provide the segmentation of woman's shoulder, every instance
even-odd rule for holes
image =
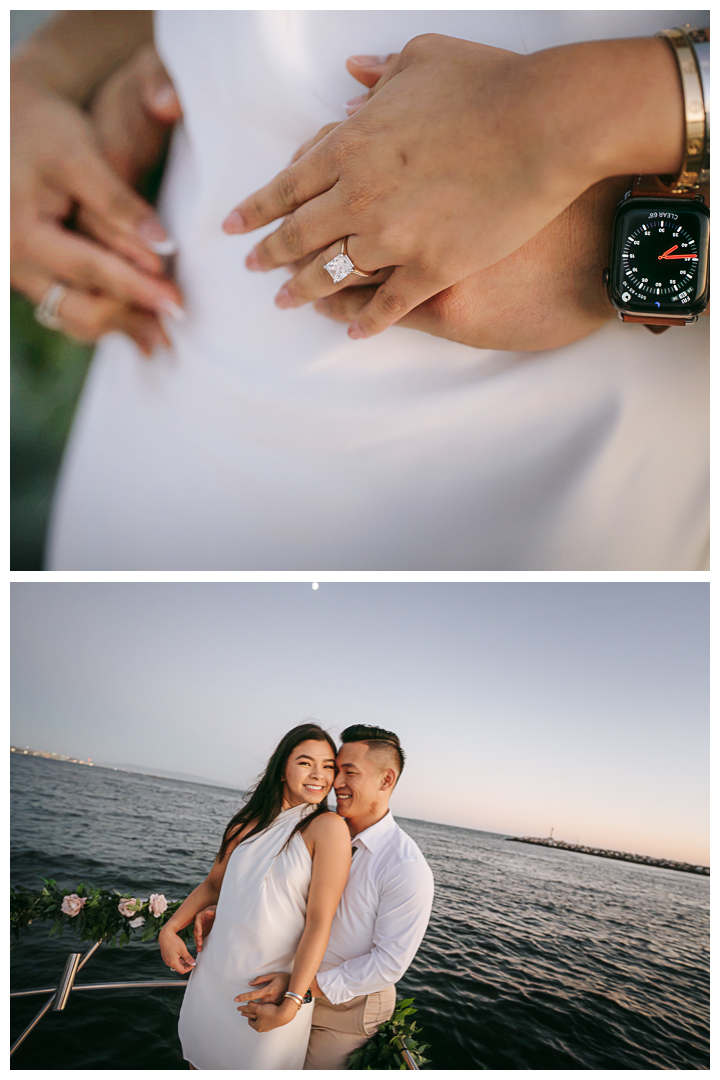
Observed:
[[[306,833],[310,835],[314,841],[324,839],[342,841],[347,841],[348,847],[350,843],[350,834],[346,821],[335,812],[329,810],[315,817],[307,828]]]

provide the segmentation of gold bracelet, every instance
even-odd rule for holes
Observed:
[[[706,129],[705,112],[700,74],[695,53],[684,31],[680,27],[661,31],[654,36],[663,37],[671,46],[678,66],[683,93],[685,120],[685,145],[682,164],[678,175],[674,177],[660,177],[661,181],[676,192],[692,190],[699,185],[705,156]]]
[[[297,1005],[299,1011],[303,1004],[303,999],[300,995],[290,991],[286,991],[284,997],[293,1000]]]

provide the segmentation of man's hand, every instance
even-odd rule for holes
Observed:
[[[543,229],[588,188],[607,176],[675,171],[682,156],[682,96],[674,60],[665,44],[653,38],[565,46],[526,56],[440,35],[425,35],[408,43],[360,108],[266,186],[241,203],[225,222],[226,232],[248,232],[283,216],[282,226],[259,243],[246,259],[249,269],[268,270],[318,253],[307,273],[316,289],[324,281],[327,295],[336,291],[322,265],[339,253],[341,238],[348,237],[348,255],[364,272],[393,268],[349,328],[350,337],[366,337],[385,329],[428,298],[507,257]],[[628,94],[635,92],[632,122],[619,121]],[[637,71],[642,72],[642,94],[637,93]]]
[[[199,954],[202,950],[203,944],[213,925],[215,920],[217,905],[213,905],[202,910],[195,916],[193,934],[196,947],[196,952]]]
[[[260,1002],[278,1004],[282,1002],[290,981],[290,974],[283,972],[263,974],[250,981],[249,985],[257,987],[257,989],[237,996],[234,1000],[241,1003],[246,1002]]]
[[[259,1005],[253,1003],[240,1007],[237,1011],[248,1018],[248,1024],[257,1032],[267,1032],[290,1023],[297,1014],[297,1006],[292,999],[284,999],[280,1005],[268,1004]]]
[[[133,187],[156,162],[164,146],[168,131],[182,116],[182,108],[172,83],[153,45],[148,45],[139,50],[131,61],[110,77],[100,89],[92,104],[92,113],[96,137],[103,154],[117,174]]]
[[[615,178],[594,186],[525,245],[500,262],[456,284],[418,306],[396,324],[480,348],[507,350],[536,350],[560,347],[590,334],[615,315],[602,284],[602,269],[607,265],[611,222],[614,208],[630,184],[629,178]],[[340,322],[351,323],[367,302],[369,287],[347,288],[314,304],[317,310]]]

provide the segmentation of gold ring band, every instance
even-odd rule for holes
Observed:
[[[370,272],[365,272],[356,267],[353,262],[353,268],[350,272],[362,277],[372,277],[378,271]],[[341,254],[347,257],[352,263],[352,261],[347,251],[347,242],[349,237],[342,239]]]

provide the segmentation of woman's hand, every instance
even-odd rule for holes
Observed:
[[[675,171],[681,161],[683,134],[682,98],[674,60],[666,44],[655,39],[584,43],[524,56],[453,38],[427,34],[410,42],[378,83],[370,100],[270,183],[240,204],[224,223],[227,232],[247,232],[286,214],[283,224],[248,255],[248,268],[267,270],[319,251],[314,264],[315,282],[327,279],[327,294],[336,291],[322,265],[339,252],[339,239],[349,235],[348,255],[366,273],[385,267],[395,268],[352,322],[350,337],[366,337],[386,328],[426,299],[511,254],[542,229],[593,184],[610,175]],[[633,99],[633,117],[627,117],[627,100]]]
[[[161,278],[162,265],[158,252],[168,250],[168,237],[152,209],[115,173],[104,158],[89,118],[78,106],[35,81],[19,76],[12,79],[11,127],[12,131],[11,184],[11,285],[39,304],[52,284],[61,283],[69,289],[58,312],[64,331],[88,342],[113,329],[127,332],[148,355],[156,344],[167,343],[158,315],[181,315],[182,295],[174,284]],[[64,223],[79,210],[92,238],[70,231]]]
[[[246,1005],[241,1006],[237,1009],[242,1015],[248,1017],[248,1023],[256,1032],[267,1032],[290,1023],[295,1017],[299,1011],[296,1003],[291,999],[284,999],[281,1005],[265,1004],[257,1004],[250,1002]]]
[[[182,974],[190,972],[195,965],[196,961],[192,957],[183,941],[176,933],[166,926],[161,929],[159,936],[159,943],[163,961],[173,970]]]
[[[506,350],[538,350],[560,347],[590,334],[615,315],[602,282],[602,269],[607,265],[611,220],[616,205],[630,185],[630,178],[615,178],[595,185],[525,245],[493,266],[467,278],[419,305],[396,324],[480,348]],[[337,321],[351,323],[368,302],[369,287],[347,288],[314,304],[317,310]],[[294,288],[301,278],[301,272],[288,284]]]

